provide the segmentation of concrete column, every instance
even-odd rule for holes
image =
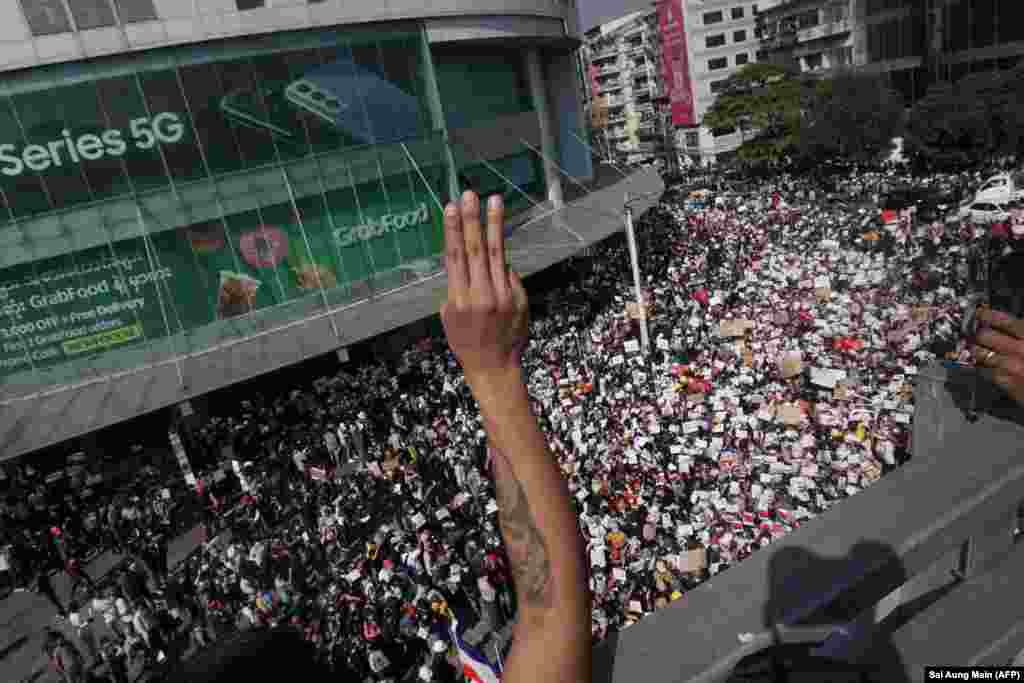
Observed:
[[[548,199],[556,207],[560,207],[564,204],[560,171],[555,164],[559,158],[547,89],[547,84],[538,47],[528,47],[525,52],[525,63],[531,99],[539,120],[541,139],[542,164],[544,168]]]
[[[424,67],[424,77],[427,100],[434,130],[442,136],[448,169],[448,178],[449,194],[452,201],[458,201],[461,193],[455,159],[449,143],[449,137],[439,89],[434,68],[431,49],[425,31],[421,31],[425,62]]]

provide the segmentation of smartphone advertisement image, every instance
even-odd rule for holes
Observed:
[[[277,138],[285,140],[303,140],[310,128],[326,126],[353,145],[374,144],[391,144],[414,139],[421,134],[421,115],[419,100],[391,82],[382,74],[347,59],[339,59],[316,68],[289,82],[270,82],[259,76],[257,88],[226,93],[220,100],[220,107],[225,116],[237,124],[264,130]]]

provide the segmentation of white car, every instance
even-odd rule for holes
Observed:
[[[1006,204],[980,200],[971,200],[961,205],[959,213],[960,219],[976,223],[987,223],[1007,220],[1009,216]]]

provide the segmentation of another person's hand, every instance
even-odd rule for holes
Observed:
[[[1024,406],[1024,321],[1004,313],[986,308],[979,308],[978,313],[979,331],[973,353],[979,367],[989,368],[992,372],[993,381],[1006,391],[1017,402]]]
[[[486,229],[480,225],[479,199],[475,193],[468,191],[462,196],[461,209],[452,202],[446,208],[444,217],[448,284],[447,299],[441,309],[441,317],[450,347],[460,361],[468,383],[476,390],[493,375],[519,371],[521,356],[528,340],[528,300],[519,275],[506,268],[504,248],[504,212],[501,197],[493,194],[488,204]]]

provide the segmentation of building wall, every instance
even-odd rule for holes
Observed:
[[[733,0],[686,0],[684,5],[691,77],[696,114],[699,121],[717,98],[712,86],[727,78],[747,63],[755,63],[759,43],[755,36],[756,13],[764,3],[740,2]],[[715,161],[718,156],[734,151],[740,145],[740,136],[736,133],[716,138],[708,128],[702,127],[697,130],[680,131],[676,134],[679,147],[690,158],[704,162]],[[694,132],[697,132],[697,146],[692,145]],[[723,39],[725,44],[718,44]]]
[[[437,0],[427,4],[413,0],[391,0],[385,3],[361,0],[93,0],[0,0],[0,70],[21,68],[41,64],[239,36],[346,24],[413,19],[430,19],[429,32],[444,32],[449,25],[461,25],[460,41],[476,38],[514,37],[578,37],[578,14],[574,0]],[[69,13],[70,6],[81,8]],[[501,17],[490,21],[479,18]]]

